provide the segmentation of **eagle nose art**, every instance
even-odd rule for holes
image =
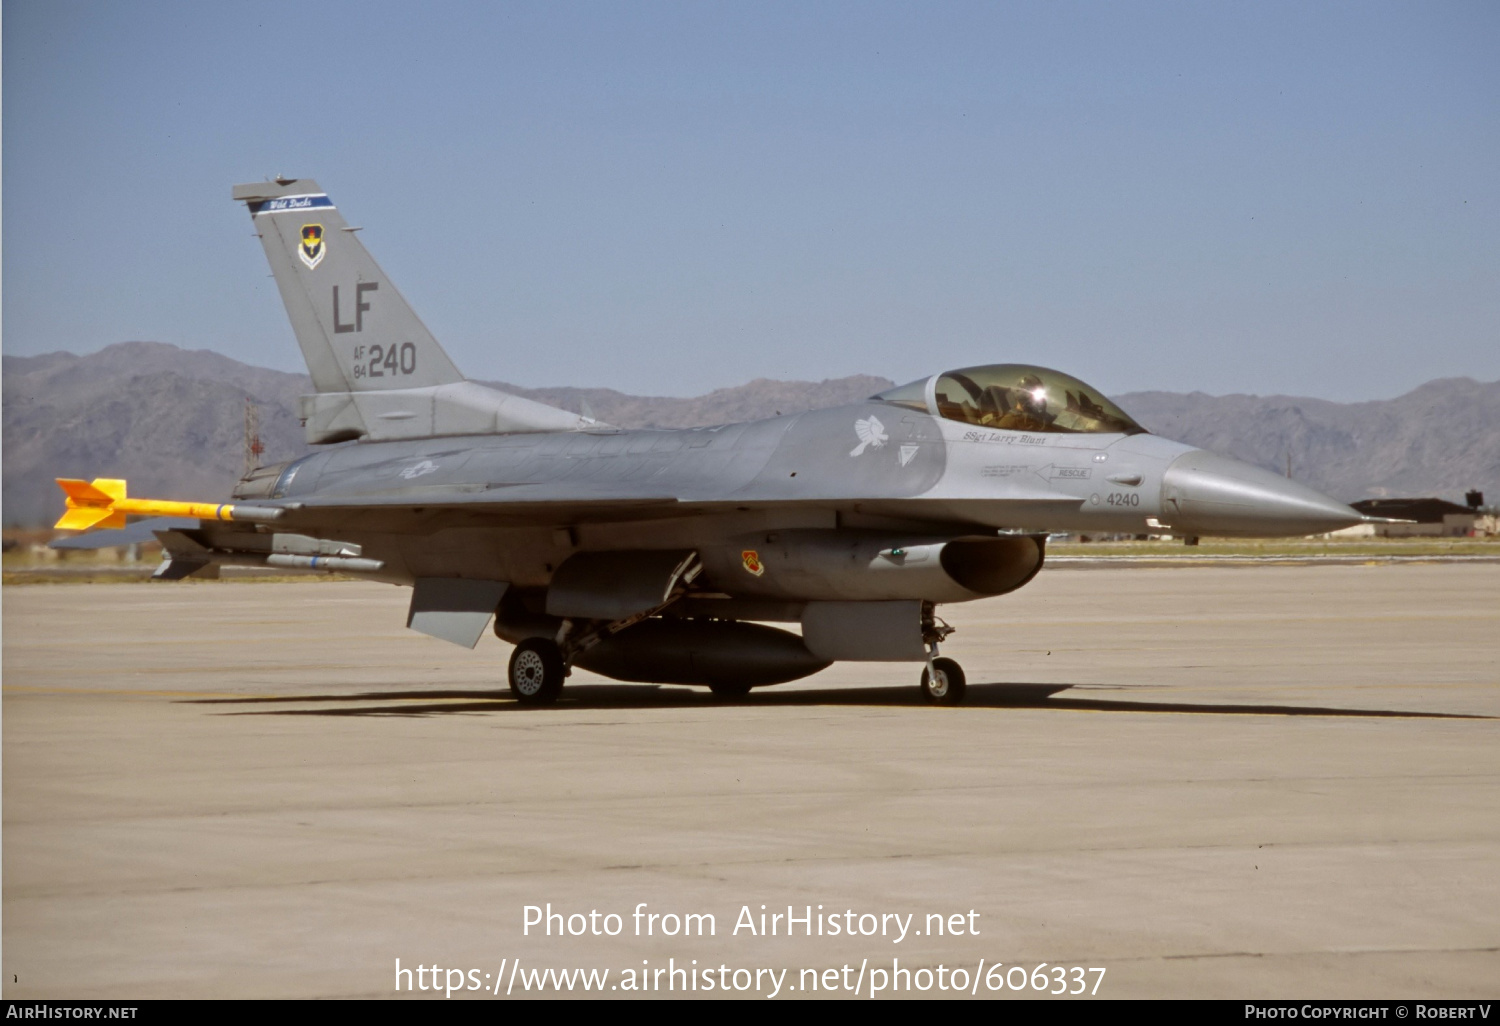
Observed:
[[[1271,472],[1203,450],[1193,450],[1175,459],[1164,473],[1162,487],[1162,508],[1172,526],[1183,531],[1248,535],[1314,534],[1340,529],[1361,522],[1363,516],[1346,505]]]

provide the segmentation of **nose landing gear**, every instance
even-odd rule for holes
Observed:
[[[920,687],[924,699],[931,704],[944,705],[957,705],[963,702],[966,690],[966,678],[960,665],[953,659],[939,656],[939,643],[946,639],[955,629],[936,617],[931,603],[924,603],[922,610],[923,639],[928,645],[927,664],[922,673]]]
[[[949,658],[933,658],[922,672],[920,687],[924,698],[931,704],[944,705],[957,705],[962,703],[966,689],[966,680],[963,670],[957,662]]]

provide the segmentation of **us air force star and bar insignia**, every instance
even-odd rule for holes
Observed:
[[[745,570],[753,575],[758,577],[763,575],[764,571],[764,567],[756,550],[744,550],[742,553],[742,564]]]
[[[301,229],[301,237],[298,254],[303,263],[311,269],[317,267],[326,254],[326,243],[324,235],[324,227],[321,223],[304,224]]]
[[[859,443],[849,454],[850,457],[856,457],[862,454],[868,445],[880,449],[889,439],[882,422],[874,416],[864,419],[857,419],[854,426]]]

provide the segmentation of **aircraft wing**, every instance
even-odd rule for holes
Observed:
[[[429,528],[436,519],[444,525],[477,522],[496,525],[531,526],[621,522],[780,509],[813,509],[874,515],[933,523],[973,525],[977,527],[1046,529],[1049,514],[1076,511],[1082,500],[1077,497],[1042,491],[984,499],[959,497],[862,498],[846,497],[700,499],[667,495],[623,497],[616,491],[587,495],[571,487],[562,495],[554,485],[523,485],[482,491],[435,494],[423,499],[411,495],[317,496],[287,504],[285,524],[352,524],[396,530],[420,520]]]
[[[632,495],[617,486],[556,482],[487,487],[443,487],[347,494],[321,495],[257,505],[188,503],[128,497],[125,481],[101,480],[92,484],[68,479],[58,481],[69,492],[68,511],[57,526],[81,531],[92,524],[124,522],[126,514],[189,514],[149,520],[124,529],[98,531],[56,543],[62,547],[93,548],[147,540],[155,531],[213,521],[274,522],[282,530],[321,533],[346,527],[398,533],[475,525],[533,527],[654,520],[756,511],[803,510],[864,514],[952,527],[1046,530],[1053,516],[1077,510],[1080,498],[1043,490],[1012,489],[994,497],[939,495],[867,497],[832,494],[791,497],[744,490],[730,498],[653,494]]]

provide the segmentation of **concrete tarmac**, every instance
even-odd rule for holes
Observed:
[[[8,998],[388,996],[434,982],[523,994],[533,969],[610,969],[605,984],[767,997],[781,969],[779,997],[869,992],[880,971],[931,996],[954,996],[955,967],[980,996],[1028,997],[1035,966],[1060,967],[1100,995],[1312,998],[1495,997],[1500,966],[1500,566],[1439,564],[1047,571],[1015,595],[939,611],[961,630],[945,649],[969,670],[970,702],[957,710],[920,704],[915,665],[851,664],[726,705],[699,689],[616,684],[578,672],[554,709],[519,708],[501,687],[508,646],[486,636],[474,653],[404,630],[405,590],[357,583],[210,583],[5,586],[3,595],[3,995]],[[857,932],[816,935],[760,932],[762,905]],[[587,932],[568,937],[522,932],[526,907],[549,904]],[[689,913],[714,915],[713,936],[662,936]],[[1022,992],[989,989],[1013,967]]]

